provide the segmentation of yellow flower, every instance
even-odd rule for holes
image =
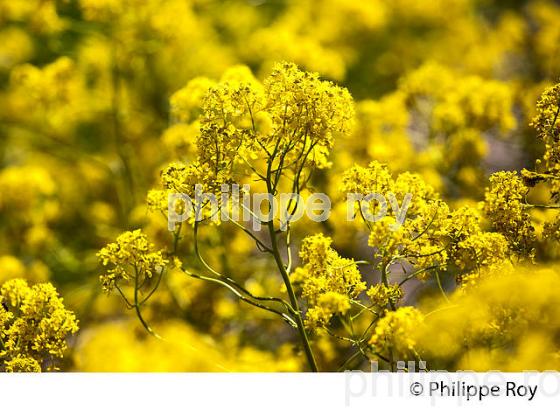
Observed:
[[[306,325],[310,328],[315,328],[327,325],[334,314],[340,314],[344,315],[350,308],[350,302],[348,296],[338,293],[328,291],[330,292],[323,293],[318,296],[316,303],[311,306],[306,313]]]
[[[30,357],[23,357],[19,355],[11,360],[6,361],[4,367],[5,367],[5,371],[10,373],[17,372],[41,372],[41,367],[39,363],[34,359]]]
[[[495,230],[505,236],[513,250],[523,256],[532,257],[534,251],[535,233],[528,214],[524,209],[524,204],[529,190],[524,184],[522,179],[514,172],[501,171],[494,174],[490,177],[490,186],[486,190],[484,206],[484,211]]]
[[[367,294],[371,300],[373,304],[379,307],[385,308],[388,304],[395,304],[402,298],[404,294],[402,288],[397,284],[393,284],[386,286],[383,284],[375,284],[368,289]]]
[[[215,85],[215,82],[205,77],[197,77],[193,79],[183,88],[174,93],[170,98],[170,104],[171,114],[173,118],[182,122],[187,122],[196,119],[201,112],[202,105],[205,95],[211,87]]]
[[[386,358],[392,358],[389,360],[405,360],[417,357],[416,347],[418,343],[418,339],[424,322],[424,318],[421,312],[413,307],[409,306],[399,308],[395,311],[388,311],[386,315],[380,319],[369,342],[374,352]]]
[[[52,367],[51,361],[56,358],[61,358],[67,348],[66,337],[78,331],[78,322],[73,313],[66,309],[56,290],[50,283],[38,284],[29,287],[26,281],[22,279],[13,279],[4,283],[0,289],[0,370],[3,366],[6,371],[39,371],[43,368]]]
[[[309,308],[307,315],[307,325],[311,327],[327,324],[333,314],[346,312],[350,306],[349,300],[356,297],[365,290],[365,282],[363,282],[357,266],[353,260],[340,257],[336,251],[331,248],[331,239],[320,234],[304,238],[300,251],[303,266],[297,269],[292,275],[292,281],[301,288],[302,296],[307,299]]]
[[[2,255],[0,258],[0,284],[10,279],[20,278],[24,276],[25,272],[25,268],[22,262],[18,259],[10,255]]]
[[[555,339],[560,327],[557,298],[557,290],[560,283],[560,278],[554,265],[548,268],[522,265],[508,266],[503,265],[498,268],[484,268],[478,277],[463,290],[452,295],[449,302],[424,301],[425,323],[417,349],[422,358],[428,362],[432,368],[439,368],[484,371],[498,368],[505,371],[542,370],[557,368],[560,363],[555,354],[557,350]]]
[[[356,193],[366,196],[373,193],[384,194],[392,190],[394,182],[389,171],[387,166],[376,161],[372,161],[367,168],[357,165],[355,165],[344,173],[342,184],[342,192],[349,194]]]
[[[106,292],[110,292],[120,282],[128,282],[132,277],[141,276],[150,278],[156,274],[161,274],[163,270],[169,261],[165,259],[161,250],[155,250],[155,245],[149,241],[146,235],[140,230],[126,232],[118,236],[115,242],[107,245],[96,254],[104,266],[112,266],[106,273],[100,276],[100,278],[103,288]]]
[[[458,251],[455,257],[455,262],[461,269],[469,271],[480,268],[482,266],[494,265],[499,264],[508,259],[509,255],[509,245],[505,237],[501,233],[485,232],[470,236],[457,244]]]

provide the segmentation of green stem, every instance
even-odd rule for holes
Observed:
[[[295,317],[299,335],[303,346],[310,369],[314,372],[318,372],[318,367],[311,348],[307,333],[305,329],[298,303],[295,293],[291,284],[290,279],[279,252],[275,229],[273,220],[272,219],[267,223],[271,241],[271,245],[272,251],[275,261],[284,281],[292,308],[296,312]]]
[[[450,302],[443,288],[439,274],[439,273],[436,269],[435,273],[437,284],[440,291],[444,299],[445,299],[447,303],[451,303]]]
[[[254,301],[245,296],[235,287],[223,280],[218,278],[214,278],[194,273],[182,268],[181,270],[188,275],[194,278],[218,284],[227,288],[228,289],[243,301],[251,305],[276,314],[280,316],[288,323],[292,326],[296,327],[296,324],[292,318],[287,314],[279,311],[270,307]]]
[[[141,313],[140,306],[139,297],[138,299],[139,293],[139,287],[138,289],[139,281],[138,283],[139,273],[136,268],[135,280],[134,297],[134,306],[137,316],[139,320],[143,326],[150,334],[159,339],[162,338],[156,333],[154,331],[148,324],[144,319]]]
[[[381,278],[383,285],[387,288],[389,288],[388,273],[388,269],[390,268],[391,264],[390,262],[389,264],[384,267],[381,272]],[[392,310],[395,311],[396,309],[394,302],[391,300],[389,300],[389,304],[390,304]]]
[[[298,331],[310,369],[314,372],[318,372],[318,367],[310,345],[309,339],[303,321],[302,316],[297,299],[290,280],[288,272],[280,254],[279,249],[276,231],[274,227],[274,218],[270,217],[267,223],[271,244],[271,249],[277,266],[280,272],[288,294],[291,306],[294,311],[294,316],[297,326]],[[272,178],[272,165],[278,149],[280,139],[278,139],[274,150],[267,162],[266,183],[268,194],[275,195],[277,184],[273,185]],[[273,212],[272,205],[269,203],[269,217]],[[301,170],[299,170],[296,179],[297,184]],[[281,173],[281,169],[277,172]],[[276,180],[278,180],[278,174]]]

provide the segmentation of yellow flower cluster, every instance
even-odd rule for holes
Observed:
[[[397,284],[393,284],[386,286],[383,284],[375,284],[368,289],[366,293],[371,300],[374,305],[383,308],[387,307],[389,305],[393,305],[397,304],[404,295],[402,288]]]
[[[96,254],[103,265],[104,266],[110,266],[106,273],[100,276],[103,289],[107,292],[111,291],[122,282],[128,282],[133,278],[151,278],[158,274],[162,274],[163,270],[169,262],[164,256],[163,250],[155,250],[155,245],[149,241],[146,235],[140,230],[125,232],[117,237],[116,241],[107,245]]]
[[[553,86],[546,89],[538,100],[536,108],[537,112],[536,116],[533,119],[531,125],[535,128],[537,135],[546,145],[546,149],[551,149],[556,148],[552,145],[560,139],[560,122],[558,121],[560,106],[560,83]],[[552,161],[554,166],[554,158],[549,158],[549,161]]]
[[[4,19],[21,22],[28,26],[29,31],[39,34],[53,34],[59,32],[65,27],[64,20],[58,15],[56,1],[50,0],[33,0],[29,1],[23,0],[17,0],[13,1],[3,1],[0,5],[1,23]]]
[[[488,137],[502,138],[512,135],[516,130],[514,87],[505,82],[488,80],[481,76],[467,75],[436,62],[427,62],[400,79],[396,90],[375,101],[362,101],[357,104],[358,123],[354,135],[344,143],[344,148],[350,152],[342,152],[337,160],[341,165],[339,169],[348,168],[356,156],[389,163],[392,171],[417,170],[444,194],[447,187],[442,184],[442,179],[451,180],[454,188],[460,188],[462,193],[470,195],[480,194],[480,179],[484,178],[483,161],[488,153]],[[440,178],[433,172],[436,168]]]
[[[188,122],[197,120],[202,111],[202,105],[208,90],[216,85],[215,81],[212,80],[205,77],[195,77],[189,81],[187,85],[174,93],[170,98],[170,110],[173,119],[180,122]]]
[[[556,201],[560,195],[560,185],[558,178],[560,170],[560,150],[559,146],[560,138],[560,83],[546,89],[538,100],[536,110],[536,114],[531,123],[537,133],[537,137],[545,144],[545,151],[542,159],[537,160],[537,166],[543,168],[541,173],[534,175],[531,173],[527,173],[529,180],[533,179],[535,182],[546,180],[550,183],[552,196]]]
[[[361,275],[353,259],[342,258],[331,246],[332,240],[320,234],[304,238],[301,246],[300,255],[303,265],[292,274],[292,281],[301,288],[302,296],[308,301],[308,309],[306,317],[307,326],[312,328],[320,326],[327,325],[334,314],[344,314],[350,307],[350,299],[355,298],[367,288],[362,280]]]
[[[239,151],[249,150],[249,159],[253,156],[265,157],[275,152],[284,154],[286,162],[303,157],[306,163],[319,167],[326,166],[326,157],[333,143],[333,134],[349,132],[353,116],[353,103],[348,91],[333,84],[319,79],[318,74],[299,70],[294,64],[282,63],[274,66],[271,73],[261,85],[246,67],[234,67],[226,72],[219,83],[208,88],[202,100],[200,123],[200,135],[197,140],[198,154],[197,161],[206,164],[217,173],[225,169],[230,169],[238,160]],[[210,81],[195,79],[195,84],[190,83],[175,95],[171,105],[184,108],[177,111],[177,117],[189,118],[187,111],[194,109],[193,102],[198,99],[196,91],[189,104],[183,96],[192,89],[201,90],[201,85],[211,85]]]
[[[499,233],[488,233],[481,230],[479,213],[468,207],[463,207],[456,210],[450,210],[448,205],[440,199],[436,191],[419,176],[408,172],[399,174],[395,180],[385,166],[374,161],[366,168],[355,165],[343,175],[343,191],[347,193],[378,193],[388,196],[393,195],[398,205],[402,206],[407,195],[410,201],[405,218],[401,226],[395,226],[396,211],[394,217],[386,216],[372,224],[365,220],[370,233],[368,244],[372,247],[380,269],[401,259],[406,260],[423,272],[418,274],[418,278],[424,279],[428,278],[430,269],[446,270],[451,265],[455,265],[465,272],[498,262],[508,257],[508,245],[506,239]],[[355,206],[363,216],[365,206],[374,216],[380,209],[379,203],[372,207],[358,201]]]
[[[43,68],[38,68],[29,64],[18,66],[12,70],[10,83],[12,96],[10,109],[15,117],[19,117],[32,129],[38,128],[49,137],[69,138],[70,132],[74,130],[73,126],[80,121],[88,118],[90,110],[82,110],[85,103],[85,88],[82,79],[78,74],[75,64],[69,57],[62,57]],[[95,105],[90,100],[89,105]]]
[[[270,75],[261,84],[246,66],[235,66],[226,71],[218,83],[204,78],[195,78],[171,97],[172,116],[184,123],[173,126],[180,134],[186,129],[177,126],[188,126],[188,144],[196,147],[196,152],[188,164],[172,163],[161,174],[162,189],[150,192],[148,196],[148,207],[163,211],[167,210],[166,193],[184,193],[192,197],[196,183],[200,184],[204,193],[219,193],[222,184],[235,182],[244,176],[254,174],[264,160],[275,161],[278,173],[289,169],[295,174],[301,173],[301,169],[309,167],[322,168],[329,165],[327,158],[333,145],[333,135],[349,133],[354,113],[352,99],[348,91],[329,82],[320,80],[318,74],[301,71],[294,64],[281,63],[274,66]],[[179,135],[174,147],[187,142]],[[191,140],[193,128],[199,130]]]
[[[4,365],[5,371],[9,373],[24,372],[32,372],[37,373],[42,371],[41,367],[38,361],[30,357],[19,356],[7,361]]]
[[[55,368],[53,360],[62,357],[67,347],[66,336],[78,332],[78,322],[74,314],[66,309],[56,290],[50,283],[37,284],[30,287],[24,279],[12,279],[2,284],[0,288],[0,369],[7,371],[38,371]]]
[[[354,166],[345,172],[342,181],[343,185],[342,190],[346,193],[354,193],[361,194],[365,196],[374,193],[384,194],[393,190],[394,183],[387,166],[376,161],[372,161],[367,168],[357,165]]]
[[[457,254],[455,262],[461,270],[468,272],[478,269],[481,267],[498,265],[510,257],[509,244],[503,234],[492,232],[481,232],[469,236],[465,239],[457,244]]]
[[[41,206],[49,203],[56,192],[57,188],[55,182],[50,174],[43,168],[36,166],[25,166],[15,167],[4,168],[0,173],[0,188],[3,194],[0,200],[0,208],[5,212],[12,212],[17,211],[22,212],[41,212]],[[25,178],[26,184],[21,183],[22,178]]]
[[[486,190],[484,206],[484,212],[495,230],[506,237],[512,250],[518,253],[522,256],[532,256],[534,251],[535,233],[528,214],[524,206],[529,191],[528,187],[524,184],[522,179],[516,172],[506,171],[501,171],[494,174],[490,177],[490,186]]]
[[[203,100],[202,109],[203,113],[200,120],[200,134],[197,139],[197,160],[201,163],[209,166],[210,171],[217,175],[221,172],[231,175],[231,170],[236,161],[240,161],[238,154],[240,149],[247,148],[256,142],[250,140],[257,137],[252,126],[254,122],[253,113],[257,114],[263,107],[263,100],[262,87],[254,78],[248,68],[244,67],[244,70],[236,70],[239,75],[232,78],[230,69],[221,83],[209,88]]]
[[[430,109],[432,132],[449,134],[468,127],[483,131],[495,126],[504,132],[511,131],[517,124],[512,110],[513,100],[512,89],[506,84],[498,81],[486,80],[478,76],[459,76],[451,70],[437,63],[427,63],[401,81],[400,88],[408,97],[410,103],[416,105],[418,109]],[[428,106],[423,107],[423,103]]]
[[[60,202],[57,194],[58,188],[53,177],[46,169],[36,165],[11,166],[0,171],[0,190],[3,194],[0,198],[0,211],[6,219],[5,229],[9,231],[13,241],[25,245],[29,251],[41,251],[52,239],[49,225],[60,217]],[[18,248],[18,243],[8,243],[8,250]]]
[[[332,317],[337,314],[343,315],[348,312],[351,306],[349,297],[346,295],[330,291],[318,295],[314,303],[310,303],[310,307],[306,313],[305,324],[312,329],[328,325]]]
[[[560,282],[560,278],[555,267],[548,268],[531,266],[516,266],[515,268],[502,266],[496,274],[483,273],[482,278],[473,286],[462,292],[458,292],[450,297],[450,302],[435,303],[426,301],[422,311],[427,312],[420,342],[417,349],[422,358],[428,361],[433,369],[457,369],[479,371],[487,371],[498,368],[507,371],[524,369],[543,370],[558,367],[556,340],[560,326],[558,318],[557,288]]]
[[[369,342],[375,354],[382,356],[391,360],[396,357],[398,360],[415,359],[418,357],[416,350],[424,321],[424,316],[418,309],[409,306],[398,308],[397,310],[388,312],[376,325],[374,332]]]
[[[337,162],[334,166],[344,167],[345,163],[352,164],[356,157],[374,159],[380,162],[390,164],[393,171],[397,171],[410,169],[417,160],[419,153],[415,152],[408,134],[408,128],[411,120],[411,116],[407,107],[405,94],[400,91],[396,91],[377,100],[365,100],[356,102],[356,117],[354,131],[346,138],[336,143],[342,148],[336,152]],[[394,148],[398,146],[398,151]]]
[[[318,74],[299,70],[294,64],[284,63],[276,66],[270,75],[264,83],[268,111],[275,131],[280,133],[280,136],[265,137],[266,142],[275,144],[279,142],[281,147],[294,145],[295,156],[307,155],[312,165],[320,168],[325,166],[326,156],[332,147],[334,134],[345,134],[350,130],[354,114],[352,97],[345,88],[339,87],[330,82],[320,80]],[[310,149],[311,154],[306,153]]]

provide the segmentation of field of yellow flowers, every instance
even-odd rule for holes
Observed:
[[[290,0],[0,0],[0,371],[334,371],[369,368],[371,362],[393,371],[399,361],[425,361],[428,370],[560,370],[560,3],[552,0]],[[270,201],[266,220],[244,201],[242,220],[234,216],[233,186],[240,187],[241,202],[257,195],[288,196],[276,210]],[[320,192],[330,198],[328,218],[295,220]],[[179,195],[196,196],[199,188],[219,200],[201,200],[196,217],[182,218],[187,202],[169,200]],[[359,194],[361,199],[349,206],[346,197]],[[378,202],[365,200],[373,193]]]

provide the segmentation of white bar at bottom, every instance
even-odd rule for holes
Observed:
[[[144,409],[241,409],[245,410],[294,409],[359,409],[400,408],[405,406],[416,409],[430,409],[435,407],[458,408],[505,405],[511,408],[556,408],[560,402],[560,372],[499,373],[447,372],[409,373],[377,373],[347,372],[338,374],[282,373],[261,374],[257,373],[147,373],[141,374],[83,373],[7,374],[0,374],[0,408],[5,409],[92,409],[115,408],[139,410]]]

